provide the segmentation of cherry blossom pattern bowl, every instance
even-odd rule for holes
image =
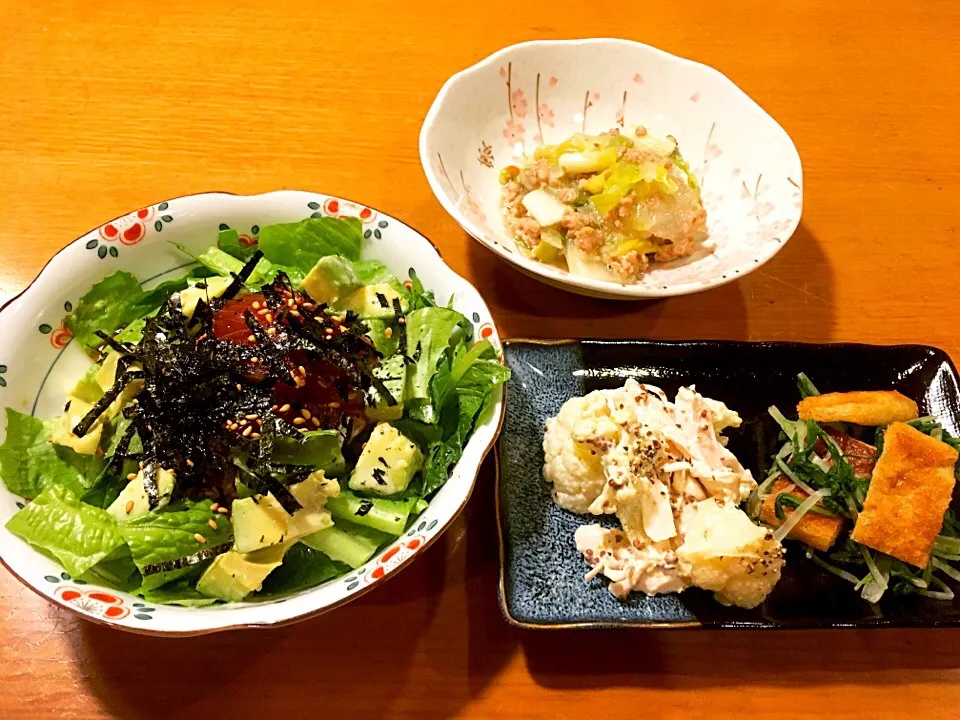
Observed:
[[[533,278],[579,294],[614,299],[658,298],[693,293],[731,282],[762,265],[778,252],[797,228],[802,210],[802,165],[796,149],[786,131],[720,71],[639,43],[616,38],[527,42],[505,48],[447,80],[426,116],[420,135],[420,160],[432,189],[442,205],[470,235],[507,262]],[[522,256],[504,227],[500,203],[499,169],[518,161],[542,143],[558,143],[576,132],[598,133],[625,124],[641,124],[660,134],[673,134],[701,184],[710,238],[694,255],[650,270],[632,285],[585,278]]]
[[[0,404],[46,419],[60,413],[65,395],[89,362],[62,320],[91,285],[117,270],[129,270],[148,285],[182,274],[193,263],[173,246],[179,242],[198,254],[215,242],[218,229],[236,228],[243,243],[255,244],[260,226],[271,223],[296,221],[311,216],[356,216],[362,220],[365,239],[363,257],[380,260],[402,278],[414,269],[425,285],[473,321],[477,336],[489,339],[500,349],[499,339],[489,311],[479,293],[445,264],[430,240],[388,215],[343,199],[300,191],[282,191],[253,196],[212,193],[177,198],[135,211],[92,230],[56,254],[27,289],[4,305],[0,314],[0,346],[7,349],[0,359]],[[378,586],[412,561],[452,523],[470,497],[479,468],[498,434],[503,414],[503,388],[496,392],[491,413],[479,423],[450,479],[410,529],[361,568],[313,588],[273,600],[193,608],[148,604],[138,597],[71,577],[60,565],[10,533],[4,526],[25,501],[0,486],[0,560],[18,579],[51,602],[96,622],[139,633],[166,636],[193,635],[235,628],[276,626],[302,620],[336,608]]]

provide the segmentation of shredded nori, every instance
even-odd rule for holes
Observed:
[[[374,478],[379,485],[386,485],[385,472],[382,468],[376,467],[372,469],[372,474]]]
[[[234,481],[239,471],[243,482],[257,493],[271,493],[289,513],[302,507],[284,485],[304,479],[313,467],[272,464],[273,441],[282,435],[303,442],[302,431],[275,410],[274,389],[283,384],[296,387],[307,382],[298,369],[324,360],[341,373],[330,379],[343,403],[332,403],[318,419],[323,428],[348,431],[352,420],[347,407],[347,399],[367,392],[371,385],[372,369],[381,357],[365,337],[368,329],[354,313],[336,314],[294,287],[283,272],[261,290],[272,313],[272,335],[266,332],[264,319],[246,311],[242,317],[255,341],[250,345],[217,338],[214,329],[214,318],[243,287],[262,255],[258,252],[251,257],[221,297],[199,302],[190,321],[180,311],[178,295],[172,296],[153,317],[146,318],[140,342],[121,344],[103,333],[104,344],[121,354],[117,380],[73,430],[79,437],[85,434],[132,381],[142,381],[143,387],[121,414],[132,422],[119,441],[111,462],[115,469],[134,457],[142,462],[144,487],[152,509],[161,500],[155,477],[160,468],[174,472],[175,486],[172,500],[183,496],[231,500],[237,495]],[[139,436],[144,451],[135,455],[129,452],[134,433]]]
[[[204,549],[190,555],[172,560],[162,562],[143,566],[142,571],[143,576],[147,576],[163,572],[169,572],[193,566],[227,552],[232,548],[232,541],[220,545]]]
[[[367,515],[373,507],[373,503],[368,500],[363,500],[359,505],[357,509],[354,514],[361,517]]]

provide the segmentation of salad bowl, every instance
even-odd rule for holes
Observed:
[[[313,217],[354,217],[362,223],[364,259],[380,261],[399,277],[417,276],[444,305],[448,301],[472,323],[475,337],[489,340],[499,352],[499,339],[490,312],[478,292],[444,263],[433,243],[408,226],[386,214],[344,199],[303,191],[282,191],[252,196],[211,193],[178,198],[142,208],[88,232],[55,255],[31,285],[1,308],[0,335],[7,354],[0,358],[0,397],[4,406],[45,420],[63,412],[64,396],[90,361],[64,321],[91,286],[120,269],[133,274],[147,289],[195,265],[176,246],[200,254],[222,230],[234,229],[241,245],[255,245],[261,226]],[[238,628],[274,626],[298,621],[334,609],[378,586],[411,562],[451,524],[469,499],[481,463],[497,436],[503,417],[503,387],[495,389],[489,411],[481,416],[446,484],[437,492],[424,512],[396,540],[382,548],[365,565],[317,586],[277,598],[202,607],[162,605],[68,574],[60,564],[11,533],[5,525],[27,501],[0,486],[0,561],[23,583],[54,604],[99,623],[139,633],[166,636],[182,636]],[[6,438],[6,427],[0,433],[0,442]]]
[[[467,233],[506,262],[535,279],[578,294],[611,299],[661,298],[698,292],[736,280],[771,259],[789,239],[799,224],[802,207],[802,167],[796,148],[784,129],[730,80],[712,68],[636,42],[616,38],[526,42],[503,49],[447,80],[430,109],[420,131],[420,160],[435,197]],[[631,285],[583,277],[524,256],[504,226],[501,208],[500,169],[522,163],[539,145],[560,143],[579,131],[594,134],[639,123],[659,135],[674,135],[701,188],[709,238],[701,249],[689,257],[654,267]]]

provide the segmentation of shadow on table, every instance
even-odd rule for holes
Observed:
[[[875,684],[928,681],[941,676],[943,671],[960,668],[960,658],[956,651],[960,637],[960,629],[917,629],[774,631],[600,631],[527,633],[521,640],[531,674],[540,685],[555,689],[595,689],[607,687],[704,688],[719,686],[774,685],[799,690],[802,686],[850,682],[852,673],[866,674],[864,682]],[[589,665],[598,671],[584,673],[585,664],[573,658],[591,658]]]
[[[462,241],[468,244],[467,259],[475,286],[495,312],[504,337],[545,338],[570,337],[569,320],[582,321],[574,336],[597,338],[723,339],[827,341],[834,323],[834,276],[819,241],[802,223],[788,244],[769,263],[737,281],[701,293],[658,300],[618,301],[582,297],[531,279],[465,234]],[[553,318],[560,320],[555,328]]]
[[[147,638],[83,622],[73,649],[87,685],[110,715],[148,720],[153,718],[276,717],[392,717],[406,714],[411,707],[429,708],[431,716],[452,717],[486,688],[515,650],[516,640],[501,620],[496,598],[498,555],[493,507],[493,462],[485,462],[474,495],[462,515],[423,556],[381,588],[332,613],[285,628],[235,631],[184,639]]]

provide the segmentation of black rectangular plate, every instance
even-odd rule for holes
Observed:
[[[919,402],[922,414],[935,415],[949,432],[960,436],[960,394],[956,369],[943,350],[921,346],[820,345],[785,343],[598,341],[506,341],[504,351],[512,376],[507,387],[507,414],[499,446],[498,506],[502,562],[500,596],[504,617],[515,625],[532,628],[608,627],[658,627],[773,628],[960,625],[960,593],[952,603],[918,597],[885,597],[877,607],[864,602],[848,583],[825,572],[804,557],[801,547],[787,541],[787,565],[775,590],[760,607],[751,610],[723,607],[709,593],[694,588],[679,594],[651,597],[635,592],[626,603],[611,597],[602,578],[584,583],[585,564],[573,544],[576,527],[593,520],[562,510],[552,502],[549,485],[542,480],[544,420],[556,414],[565,400],[597,389],[619,387],[629,377],[660,387],[672,397],[680,386],[693,384],[702,394],[725,402],[745,419],[742,428],[728,432],[731,450],[757,476],[777,444],[778,428],[766,412],[775,403],[789,416],[795,416],[797,372],[806,372],[822,391],[896,389]]]

